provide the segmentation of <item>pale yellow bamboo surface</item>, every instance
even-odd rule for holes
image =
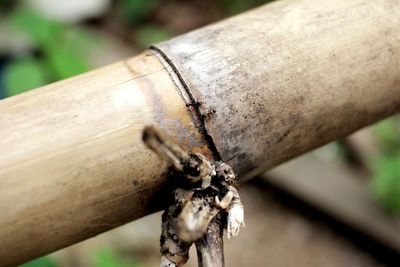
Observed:
[[[208,153],[194,125],[183,100],[165,68],[152,53],[145,53],[140,56],[99,69],[83,75],[0,101],[0,200],[0,266],[12,266],[20,262],[80,241],[149,213],[157,209],[162,201],[157,195],[164,181],[165,165],[141,143],[141,131],[147,124],[157,124],[178,138],[186,148],[195,147],[203,153]]]

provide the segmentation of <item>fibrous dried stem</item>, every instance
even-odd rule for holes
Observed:
[[[224,266],[223,240],[223,223],[220,215],[217,215],[211,222],[208,227],[208,230],[204,236],[195,242],[197,252],[198,262],[198,267],[220,267]]]

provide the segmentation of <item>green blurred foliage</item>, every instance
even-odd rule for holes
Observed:
[[[371,184],[371,188],[372,192],[377,199],[391,215],[400,215],[400,117],[393,117],[380,122],[375,127],[375,133],[378,139],[381,150],[381,155],[371,163],[371,168],[373,172],[373,178]]]
[[[10,63],[5,71],[4,76],[5,83],[6,89],[6,94],[9,96],[15,95],[23,92],[27,90],[35,88],[47,84],[46,70],[41,62],[32,58],[27,58],[19,60]]]
[[[91,262],[90,266],[95,267],[143,267],[133,256],[125,257],[116,251],[109,248],[103,248],[94,252],[91,258]],[[39,258],[19,266],[20,267],[57,267],[60,265],[54,260],[48,256],[43,257]]]
[[[228,15],[233,15],[244,11],[249,9],[263,4],[269,2],[273,1],[271,0],[220,0],[218,1],[224,12]]]
[[[160,0],[120,0],[118,4],[119,4],[118,8],[120,14],[125,21],[130,24],[137,24],[144,21],[159,4]]]
[[[0,7],[11,6],[9,5],[15,4],[15,1],[13,0],[0,0]],[[0,14],[1,12],[3,10],[0,10]]]
[[[45,256],[29,262],[19,266],[22,267],[58,267],[58,266],[54,260],[53,260],[49,257]]]
[[[56,46],[53,47],[49,46],[46,50],[46,62],[49,68],[49,73],[51,73],[54,79],[54,80],[58,80],[67,78],[89,70],[89,64],[83,59],[81,55],[74,50],[73,47],[69,46],[60,47]]]
[[[100,250],[99,250],[93,255],[92,260],[92,266],[97,267],[142,267],[135,259],[131,257],[127,258],[119,254],[115,251],[110,249],[102,249]]]
[[[375,129],[375,134],[378,138],[379,144],[384,154],[389,155],[394,154],[398,152],[400,148],[400,127],[399,118],[393,117],[382,121],[376,124]]]
[[[35,45],[39,47],[45,47],[50,44],[59,42],[63,31],[63,25],[55,21],[50,20],[38,14],[32,10],[25,8],[21,8],[12,13],[9,18],[12,26],[28,35]]]
[[[173,35],[169,32],[161,27],[152,25],[150,25],[142,27],[135,32],[135,39],[137,44],[142,48],[146,48],[150,45],[156,43],[166,40],[172,37]]]
[[[97,45],[98,43],[95,37],[90,33],[76,26],[63,24],[59,22],[45,18],[32,10],[23,7],[17,9],[8,16],[8,22],[15,30],[25,34],[33,44],[39,55],[36,58],[31,55],[18,59],[7,66],[6,73],[6,86],[8,95],[11,96],[48,83],[67,78],[91,69],[85,55],[92,45]]]
[[[93,263],[92,265],[98,267],[112,267],[116,266],[121,267],[128,267],[128,265],[117,255],[112,251],[103,249],[94,254]]]
[[[400,215],[400,152],[396,153],[398,154],[383,157],[378,160],[373,164],[374,178],[372,181],[372,191],[375,196],[389,213],[389,214],[397,216]]]

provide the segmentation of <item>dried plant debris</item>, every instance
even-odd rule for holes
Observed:
[[[158,155],[172,165],[170,179],[174,187],[169,205],[164,212],[162,216],[161,253],[161,267],[183,266],[189,258],[189,248],[194,243],[197,249],[200,266],[223,266],[223,258],[222,237],[223,229],[226,228],[228,238],[237,235],[244,224],[244,211],[238,191],[236,177],[231,167],[227,163],[210,161],[200,153],[189,154],[184,151],[165,134],[153,126],[144,128],[143,137],[144,143]]]

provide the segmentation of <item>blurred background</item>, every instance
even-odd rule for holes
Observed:
[[[249,182],[240,189],[246,209],[246,227],[236,239],[225,240],[226,266],[400,266],[400,119],[395,116],[358,132],[347,138],[330,144],[281,166]],[[235,14],[267,2],[260,0],[92,0],[28,0],[24,1],[0,0],[0,99],[7,97],[50,83],[135,55],[150,45]],[[23,265],[27,267],[87,266],[94,267],[133,267],[158,266],[159,256],[160,213],[156,213],[86,241]],[[196,266],[196,253],[192,250],[189,266]]]

